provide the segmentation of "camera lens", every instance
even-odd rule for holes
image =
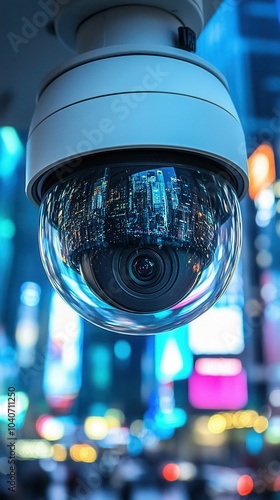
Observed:
[[[50,278],[57,290],[85,317],[105,328],[126,333],[152,333],[162,331],[162,327],[175,328],[187,320],[192,321],[198,314],[207,310],[217,299],[230,279],[239,250],[241,229],[239,205],[234,189],[222,178],[202,168],[181,165],[165,166],[149,164],[134,166],[95,167],[75,175],[58,185],[47,193],[41,210],[40,227],[40,243],[41,253]]]
[[[156,264],[151,258],[143,256],[141,257],[137,257],[134,259],[133,266],[133,272],[136,278],[144,281],[149,280],[154,277],[154,276],[156,272]]]
[[[120,281],[124,281],[128,287],[137,290],[139,286],[142,290],[141,294],[149,291],[153,287],[160,285],[161,282],[166,270],[166,265],[163,258],[155,248],[148,247],[140,249],[137,249],[133,251],[126,251],[118,257],[121,259],[119,261],[124,271],[115,273],[116,278],[118,281],[118,276],[122,275],[124,278]],[[117,265],[115,265],[115,269],[117,269]]]

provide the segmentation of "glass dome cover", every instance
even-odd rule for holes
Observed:
[[[240,254],[241,242],[241,218],[238,198],[233,187],[221,176],[193,165],[142,164],[132,166],[120,165],[96,167],[79,172],[49,190],[45,196],[41,206],[39,236],[42,261],[51,283],[61,296],[82,316],[94,324],[107,330],[129,334],[153,334],[176,328],[191,321],[211,307],[224,291],[231,278]]]

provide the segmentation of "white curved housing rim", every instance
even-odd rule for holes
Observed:
[[[165,149],[199,154],[216,161],[224,166],[236,179],[238,197],[242,198],[247,189],[247,163],[245,143],[242,127],[222,77],[206,62],[194,55],[175,49],[156,48],[152,51],[132,50],[126,51],[122,46],[122,52],[95,51],[76,57],[74,61],[53,74],[41,93],[31,126],[27,147],[27,193],[30,199],[39,204],[41,200],[40,185],[57,168],[78,157],[116,150],[129,148],[162,149],[163,162]]]

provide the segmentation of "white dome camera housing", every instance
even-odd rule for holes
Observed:
[[[121,7],[116,0],[83,1],[67,3],[58,20],[56,28],[61,39],[80,54],[48,77],[39,93],[37,106],[30,129],[27,150],[27,193],[31,199],[40,206],[40,248],[42,260],[50,281],[63,298],[86,319],[103,329],[130,334],[151,334],[175,328],[194,319],[213,305],[228,285],[239,257],[241,244],[241,222],[239,201],[247,191],[246,162],[243,131],[224,79],[218,71],[199,57],[178,47],[177,36],[178,27],[190,26],[197,36],[203,27],[203,2],[159,0],[122,2]],[[191,31],[182,31],[191,35],[191,46],[194,41]]]

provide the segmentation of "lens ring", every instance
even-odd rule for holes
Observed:
[[[172,285],[176,279],[178,268],[178,262],[176,258],[176,254],[171,254],[165,250],[159,252],[159,248],[147,246],[143,248],[136,247],[133,249],[130,248],[120,249],[114,252],[112,263],[112,267],[114,278],[123,291],[136,297],[142,298],[147,295],[154,297],[160,295]],[[136,274],[133,265],[136,261],[142,257],[150,260],[155,263],[155,270],[149,278],[139,278]]]
[[[151,257],[147,256],[139,256],[141,257],[136,256],[132,264],[132,269],[133,273],[138,280],[143,280],[144,282],[148,281],[154,277],[157,272],[156,264],[155,262]]]
[[[140,291],[141,289],[151,290],[159,286],[165,278],[166,270],[166,263],[160,254],[152,248],[146,247],[147,248],[135,249],[133,252],[129,252],[126,264],[126,277],[124,280],[129,288],[132,288]],[[120,272],[123,265],[123,259],[120,259]]]

